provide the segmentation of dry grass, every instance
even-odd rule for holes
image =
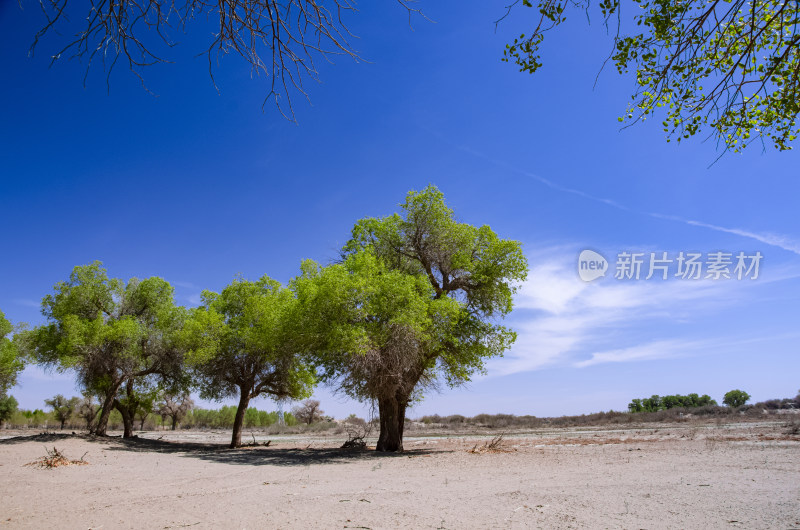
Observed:
[[[515,450],[505,447],[504,438],[505,433],[502,433],[494,437],[482,445],[477,444],[467,452],[474,454],[495,453],[513,452]]]
[[[29,466],[33,466],[50,469],[73,465],[88,465],[88,462],[84,460],[87,453],[84,453],[80,460],[70,460],[66,457],[54,446],[52,450],[45,448],[47,454],[44,457],[24,465]]]
[[[788,422],[784,425],[785,431],[784,429],[784,434],[792,436],[796,435],[800,435],[800,420],[793,420]]]

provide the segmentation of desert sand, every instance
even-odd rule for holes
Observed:
[[[406,453],[386,455],[369,451],[337,449],[342,441],[328,437],[272,436],[270,446],[224,449],[225,433],[150,432],[135,440],[55,434],[0,439],[0,528],[126,528],[448,528],[755,528],[800,529],[800,437],[786,434],[782,422],[756,424],[648,425],[625,428],[566,429],[507,434],[496,453],[481,451],[489,436],[406,436]],[[27,464],[41,458],[53,445],[71,460],[83,458],[88,464],[47,469]],[[0,431],[5,438],[16,433]]]

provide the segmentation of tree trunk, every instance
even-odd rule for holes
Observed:
[[[98,436],[106,436],[107,426],[109,417],[114,404],[114,401],[118,390],[122,383],[122,380],[114,385],[106,395],[103,402],[100,416],[92,433]]]
[[[172,417],[172,421],[171,430],[176,430],[177,422],[177,415],[173,415]]]
[[[114,400],[114,404],[115,408],[119,411],[122,417],[124,429],[123,438],[133,438],[133,416],[127,408],[121,403],[117,400]]]
[[[60,425],[60,429],[63,430],[66,422],[66,420],[62,420]]]
[[[382,452],[402,452],[403,448],[402,441],[406,404],[401,402],[395,395],[389,398],[382,398],[378,400],[379,411],[380,429],[379,439],[376,450]]]
[[[147,416],[143,416],[140,421],[140,431],[143,431],[144,429],[144,425],[147,418]]]
[[[232,438],[230,446],[231,448],[235,448],[241,446],[241,432],[244,420],[244,417],[249,404],[249,390],[241,388],[240,393],[241,391],[239,403],[236,413],[233,428]]]

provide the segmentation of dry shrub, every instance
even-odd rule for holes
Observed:
[[[348,435],[348,439],[340,448],[347,449],[365,449],[367,444],[365,439],[370,435],[373,426],[373,422],[367,422],[361,418],[351,417],[344,422],[343,426]]]
[[[512,450],[504,446],[504,437],[505,433],[501,433],[482,445],[477,444],[467,452],[474,454],[492,453],[511,452]]]
[[[87,453],[84,453],[80,460],[70,460],[54,446],[52,451],[46,448],[46,456],[25,465],[28,466],[33,466],[50,469],[73,465],[85,465],[89,464],[84,459]]]
[[[800,435],[800,420],[793,420],[788,422],[783,426],[785,427],[784,434],[789,435]]]

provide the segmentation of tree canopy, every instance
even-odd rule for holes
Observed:
[[[75,370],[80,385],[89,392],[102,397],[101,415],[95,426],[95,433],[105,435],[109,415],[119,391],[124,384],[138,378],[180,379],[182,375],[183,350],[177,333],[182,327],[185,311],[174,304],[173,289],[164,279],[153,277],[142,280],[133,278],[126,283],[119,279],[109,278],[100,261],[88,265],[75,267],[68,281],[55,284],[54,293],[43,298],[43,313],[49,322],[26,333],[26,343],[40,363],[60,371]]]
[[[668,138],[686,139],[705,130],[727,149],[739,151],[757,139],[780,150],[792,149],[790,144],[798,135],[797,115],[800,110],[800,31],[798,27],[798,3],[775,0],[712,0],[635,0],[624,4],[619,0],[599,0],[596,5],[588,0],[521,0],[522,5],[535,11],[531,33],[521,35],[506,47],[504,60],[515,62],[523,72],[534,73],[542,66],[540,48],[546,33],[564,23],[568,13],[596,10],[611,30],[613,45],[609,57],[620,74],[635,71],[635,86],[629,107],[620,121],[633,123],[658,113]]]
[[[14,330],[14,326],[6,319],[4,313],[0,310],[0,398],[5,396],[6,392],[16,384],[17,376],[24,367],[24,363],[17,343],[7,336]]]
[[[342,250],[342,262],[323,268],[309,261],[303,264],[303,275],[292,283],[304,308],[307,337],[322,369],[322,378],[354,398],[377,402],[381,425],[378,451],[401,451],[406,407],[427,387],[442,381],[453,387],[469,380],[473,373],[483,371],[485,360],[502,354],[517,338],[514,332],[494,321],[511,311],[515,283],[525,279],[528,267],[519,242],[501,239],[487,226],[476,227],[456,221],[441,192],[433,185],[420,192],[410,192],[402,206],[404,215],[364,219],[355,224],[351,239]]]
[[[745,405],[751,396],[747,392],[740,390],[736,389],[728,392],[724,395],[723,402],[726,405],[732,408],[737,408]]]
[[[203,291],[203,306],[193,311],[184,332],[192,347],[187,359],[203,398],[217,400],[236,396],[239,400],[231,444],[232,448],[241,445],[241,427],[250,400],[262,395],[268,395],[280,399],[301,399],[309,396],[315,381],[312,368],[305,364],[300,356],[297,337],[300,330],[296,313],[297,302],[292,292],[266,276],[255,282],[237,279],[219,293]]]

